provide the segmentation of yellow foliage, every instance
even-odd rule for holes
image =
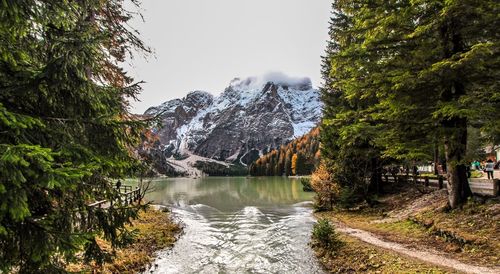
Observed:
[[[333,182],[331,175],[328,170],[325,164],[322,162],[318,167],[313,173],[311,177],[311,185],[317,194],[318,199],[321,206],[327,206],[331,208],[334,202],[338,197],[340,193],[340,187],[337,183]]]
[[[292,157],[292,158],[291,164],[292,172],[295,176],[297,173],[297,161],[298,157],[297,154],[294,154]]]
[[[321,155],[321,150],[318,150],[315,155],[316,160],[317,159],[320,159]]]

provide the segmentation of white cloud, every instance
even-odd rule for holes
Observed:
[[[311,79],[307,77],[295,77],[289,76],[282,72],[269,72],[263,75],[245,78],[236,78],[231,81],[231,86],[239,86],[243,85],[248,86],[254,86],[255,88],[259,88],[263,86],[269,82],[279,85],[284,85],[292,87],[312,87]]]

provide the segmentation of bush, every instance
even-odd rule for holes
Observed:
[[[320,219],[313,227],[312,235],[313,241],[313,245],[315,245],[330,250],[334,250],[340,247],[342,243],[338,238],[337,234],[334,229],[334,228],[329,221],[325,219]]]
[[[310,184],[316,193],[315,206],[318,209],[327,210],[331,210],[334,204],[338,197],[339,193],[339,185],[332,180],[331,175],[324,163],[321,163],[311,176]]]
[[[332,210],[329,205],[326,204],[321,198],[318,194],[316,194],[313,201],[313,206],[314,212],[323,212]]]
[[[311,185],[311,180],[308,178],[301,178],[301,181],[300,179],[302,186],[303,184],[303,191],[309,192],[313,192],[314,190]]]

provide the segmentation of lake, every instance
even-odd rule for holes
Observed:
[[[172,249],[159,252],[152,268],[144,273],[323,273],[323,269],[316,260],[308,244],[311,228],[315,220],[312,214],[312,204],[313,194],[304,192],[299,180],[280,177],[245,178],[241,177],[206,177],[197,179],[181,178],[171,178],[153,181],[152,185],[153,189],[145,198],[152,203],[169,206],[172,210],[174,216],[184,224],[184,233]]]

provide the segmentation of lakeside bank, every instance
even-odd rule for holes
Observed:
[[[79,264],[70,264],[67,269],[69,272],[94,273],[137,273],[144,272],[150,265],[154,261],[156,252],[172,247],[177,240],[182,231],[181,225],[174,220],[168,208],[161,206],[149,206],[147,210],[139,212],[139,219],[133,220],[127,229],[136,230],[136,236],[133,243],[123,248],[118,248],[113,251],[115,256],[111,262],[104,263],[103,266]],[[113,252],[112,248],[109,242],[99,238],[97,242],[101,248],[109,252]]]

